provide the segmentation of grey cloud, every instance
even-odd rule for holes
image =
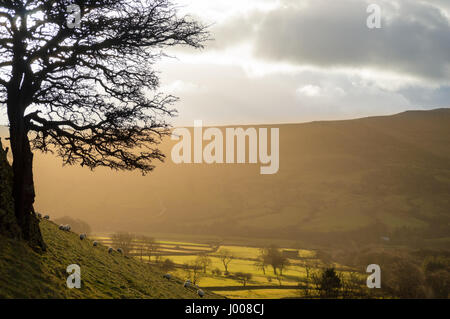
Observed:
[[[446,11],[449,15],[450,13],[450,1],[446,0],[430,0],[432,1],[426,0],[421,0],[424,2],[428,4],[433,5],[439,8],[444,11]]]
[[[252,14],[245,19],[231,21],[228,25],[218,26],[217,46],[227,46],[244,40],[253,42],[255,56],[273,61],[283,61],[303,65],[307,64],[323,67],[368,67],[441,81],[450,79],[450,26],[449,21],[438,7],[418,0],[401,0],[399,9],[385,1],[380,2],[383,9],[383,29],[367,29],[366,22],[368,15],[366,11],[368,2],[360,0],[344,0],[336,1],[322,0],[306,1],[309,5],[304,7],[291,0],[283,2],[283,6],[269,12]]]
[[[204,120],[206,125],[276,123],[285,122],[302,122],[306,121],[340,119],[397,113],[412,108],[408,101],[402,94],[395,92],[389,92],[373,86],[355,84],[358,79],[339,74],[329,74],[322,72],[305,71],[297,74],[272,74],[255,78],[249,78],[242,69],[236,66],[202,65],[186,65],[181,63],[167,66],[164,71],[164,82],[170,83],[176,80],[195,83],[198,87],[205,88],[200,95],[196,90],[191,91],[173,92],[182,99],[177,105],[180,115],[176,120],[177,125],[192,125],[194,120],[199,119]],[[312,84],[322,88],[323,95],[315,97],[304,96],[297,94],[297,89]],[[344,91],[344,95],[333,94],[338,88]]]
[[[311,0],[309,7],[304,7],[301,0],[282,0],[284,6],[269,12],[254,12],[245,16],[235,17],[212,28],[215,41],[208,46],[207,50],[215,51],[218,60],[227,53],[224,49],[245,43],[252,45],[254,55],[264,59],[268,65],[280,61],[286,61],[296,65],[313,65],[319,68],[295,69],[295,72],[274,72],[259,76],[252,76],[244,70],[246,56],[240,63],[229,65],[207,61],[193,64],[173,63],[164,68],[163,76],[166,84],[178,81],[193,83],[192,87],[202,87],[201,93],[197,90],[173,92],[182,99],[177,106],[180,112],[177,124],[192,125],[194,119],[203,119],[207,125],[238,123],[242,124],[257,123],[297,122],[321,119],[338,119],[395,113],[407,110],[450,106],[450,23],[437,6],[440,1],[401,0],[397,10],[394,1],[383,0],[383,30],[370,30],[366,28],[367,11],[367,2],[354,0]],[[423,81],[412,81],[394,77],[373,76],[344,70],[330,72],[329,68],[335,66],[366,68],[418,76]],[[319,87],[319,94],[313,96],[301,93],[305,87]],[[441,1],[445,6],[450,1]]]
[[[429,89],[418,87],[411,87],[398,91],[414,106],[430,106],[434,108],[441,107],[450,107],[450,86],[443,86],[437,89]]]

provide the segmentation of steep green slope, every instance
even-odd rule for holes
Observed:
[[[77,234],[62,231],[52,222],[44,220],[39,224],[49,250],[41,255],[36,253],[23,242],[13,240],[0,236],[0,298],[137,298],[188,299],[199,298],[194,288],[184,288],[180,279],[165,280],[163,274],[155,268],[115,252],[109,254],[105,246],[94,247],[91,240],[81,241]],[[66,271],[67,265],[76,264],[81,267],[81,289],[68,289],[65,281],[69,275]],[[222,297],[206,292],[206,298],[220,298]]]

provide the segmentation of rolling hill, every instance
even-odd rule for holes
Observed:
[[[200,298],[194,288],[184,288],[181,280],[174,278],[169,281],[163,278],[163,274],[156,268],[124,256],[116,252],[108,254],[107,247],[100,245],[94,248],[90,239],[81,241],[77,234],[58,230],[58,226],[50,221],[42,220],[40,224],[44,239],[47,245],[47,251],[39,254],[34,251],[25,243],[0,236],[0,298],[49,298],[54,299],[65,298],[114,299],[121,298],[144,299],[150,298],[165,299],[193,299]],[[72,264],[78,264],[81,268],[81,289],[69,289],[66,285],[68,274],[65,269]],[[223,298],[206,291],[205,298]]]
[[[37,210],[48,213],[56,218],[67,215],[85,220],[97,231],[166,232],[183,234],[269,238],[282,238],[308,242],[327,243],[343,238],[371,240],[385,234],[391,234],[399,229],[422,230],[427,239],[450,238],[450,108],[427,111],[411,111],[395,115],[342,121],[334,121],[268,126],[280,128],[280,171],[274,175],[259,175],[259,164],[196,165],[192,164],[175,165],[170,159],[170,151],[175,142],[168,140],[161,147],[169,157],[166,163],[157,165],[155,172],[143,177],[139,172],[114,172],[104,169],[92,171],[78,167],[62,167],[60,160],[50,155],[36,154],[35,173],[37,196]]]

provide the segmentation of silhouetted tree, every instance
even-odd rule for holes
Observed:
[[[320,294],[320,297],[325,298],[338,298],[339,294],[342,284],[341,279],[337,273],[334,268],[327,268],[322,270],[319,274],[313,274],[312,279],[316,287]]]
[[[163,118],[176,114],[171,105],[176,101],[176,97],[150,93],[159,87],[158,77],[152,66],[163,54],[161,50],[166,47],[184,45],[200,48],[207,35],[205,27],[187,17],[178,16],[176,7],[168,0],[72,0],[35,0],[21,1],[9,0],[0,2],[0,106],[6,106],[10,129],[10,141],[13,159],[15,215],[23,238],[31,244],[45,248],[36,218],[32,215],[35,196],[32,165],[33,161],[32,149],[57,153],[65,164],[80,164],[92,169],[101,166],[113,169],[151,171],[154,167],[153,160],[164,160],[164,155],[154,146],[168,130],[168,125]],[[74,3],[79,6],[81,20],[73,26],[72,15],[67,8]]]

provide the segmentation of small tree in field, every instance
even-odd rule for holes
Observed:
[[[182,45],[200,48],[207,35],[203,26],[188,17],[179,16],[177,7],[169,0],[31,0],[23,1],[9,0],[0,2],[0,112],[6,111],[9,123],[10,144],[13,158],[13,193],[16,222],[21,231],[19,235],[33,246],[45,248],[33,207],[35,196],[33,173],[33,150],[52,152],[61,157],[64,164],[78,164],[92,169],[103,166],[116,170],[139,170],[146,174],[154,169],[154,161],[162,161],[165,157],[155,146],[170,130],[164,118],[176,115],[172,105],[177,98],[158,93],[159,78],[153,67],[155,62],[164,55],[162,49],[173,46]],[[76,10],[68,10],[69,5],[76,5]]]
[[[305,297],[308,298],[310,297],[310,286],[312,283],[312,269],[310,265],[306,262],[304,263],[305,273],[305,277],[304,284],[305,282],[304,293]]]
[[[281,276],[283,276],[283,271],[287,269],[291,264],[288,258],[285,257],[281,255],[279,260],[278,261],[278,267],[280,275]]]
[[[221,276],[222,274],[221,270],[218,268],[216,268],[212,270],[212,274],[217,276]]]
[[[183,268],[186,272],[188,276],[188,277],[194,285],[198,284],[201,279],[203,275],[202,271],[203,269],[202,265],[200,264],[198,260],[195,260],[187,264],[184,265]]]
[[[268,266],[268,256],[265,248],[261,248],[260,250],[259,248],[259,254],[257,259],[255,263],[255,267],[259,270],[262,270],[263,274],[266,275],[266,269]]]
[[[252,278],[252,274],[248,273],[239,272],[235,273],[235,277],[238,281],[242,283],[244,287],[245,287],[249,280],[250,281]]]
[[[223,265],[225,270],[225,274],[228,274],[228,267],[230,263],[234,258],[234,255],[227,249],[222,249],[218,251],[218,256],[220,259]]]
[[[197,257],[197,259],[198,262],[201,266],[203,270],[203,273],[206,273],[208,266],[209,268],[212,264],[212,261],[210,257],[208,255],[204,254],[201,255]]]
[[[159,244],[154,238],[145,236],[141,236],[141,241],[143,248],[144,251],[145,249],[146,254],[148,257],[150,263],[152,255],[153,257],[154,255],[156,260],[156,254],[159,248]]]

